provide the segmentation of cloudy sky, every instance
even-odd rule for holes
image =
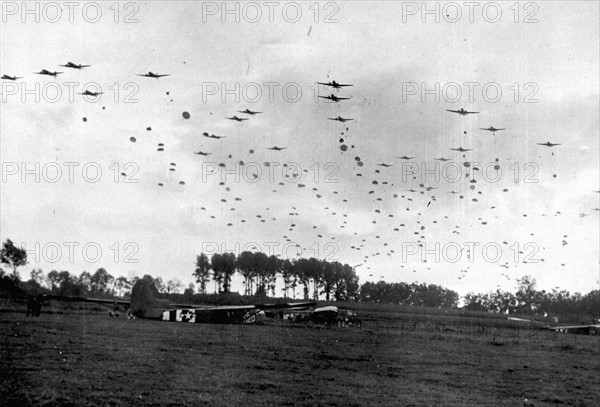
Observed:
[[[484,2],[472,10],[464,3],[428,3],[429,15],[419,2],[286,2],[276,4],[229,2],[225,11],[221,2],[152,1],[121,3],[78,3],[70,15],[64,3],[33,3],[27,15],[19,2],[2,2],[0,73],[24,78],[2,81],[0,158],[2,162],[1,239],[23,243],[30,252],[28,265],[20,269],[24,278],[32,268],[67,270],[76,274],[104,267],[113,275],[153,275],[190,282],[196,254],[254,249],[292,259],[298,254],[356,265],[360,281],[432,282],[462,293],[514,288],[516,279],[528,274],[536,278],[539,288],[587,292],[599,286],[599,6],[597,2],[501,3],[498,7]],[[315,84],[333,81],[355,85],[339,90]],[[317,97],[331,94],[352,99],[335,103]],[[78,95],[85,89],[105,92],[97,98]],[[68,62],[92,65],[80,70],[59,66]],[[480,113],[464,116],[446,111],[462,108]],[[34,74],[42,69],[63,72],[56,77]],[[159,79],[136,76],[149,72],[171,75]],[[355,120],[344,123],[327,119],[339,116]],[[253,116],[237,112],[247,109],[263,112]],[[234,115],[250,119],[242,122],[225,119]],[[505,128],[493,134],[480,128]],[[548,141],[562,145],[552,147],[537,145]],[[465,153],[449,150],[460,147],[474,150]],[[61,15],[53,4],[63,5]]]

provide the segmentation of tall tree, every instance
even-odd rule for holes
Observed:
[[[281,269],[281,274],[283,279],[284,285],[283,291],[284,293],[284,297],[287,298],[288,296],[288,292],[292,287],[294,280],[293,263],[288,259],[282,260]]]
[[[12,278],[19,281],[19,275],[17,271],[17,268],[26,264],[27,264],[27,254],[25,250],[14,245],[14,243],[9,239],[7,239],[0,250],[0,263],[5,264],[12,268]]]
[[[224,272],[222,269],[223,260],[222,262],[222,254],[218,253],[214,253],[211,258],[211,265],[213,272],[213,278],[215,282],[215,292],[221,293],[222,291],[223,280],[224,276]]]
[[[343,264],[343,275],[344,283],[346,290],[345,296],[345,300],[355,301],[358,297],[359,291],[359,278],[356,274],[354,268],[347,264]]]
[[[539,305],[536,301],[537,297],[535,288],[536,286],[536,281],[533,277],[529,276],[525,276],[520,279],[517,279],[518,286],[518,290],[515,295],[519,305],[519,312],[525,314],[534,313]]]
[[[237,256],[236,261],[236,266],[244,278],[244,283],[245,289],[244,294],[249,296],[252,292],[252,283],[255,276],[255,268],[256,264],[255,259],[255,253],[250,251],[244,251]]]
[[[96,293],[108,293],[109,291],[110,284],[112,284],[114,277],[107,272],[104,268],[100,268],[91,276],[91,283],[92,291]]]
[[[324,261],[321,268],[322,270],[322,275],[323,289],[322,293],[324,293],[326,297],[326,301],[330,301],[330,295],[333,289],[334,284],[336,283],[337,277],[336,273],[338,269],[341,269],[341,264],[337,262],[331,262]]]
[[[322,285],[323,281],[323,264],[325,263],[318,259],[313,257],[308,260],[308,274],[313,283],[313,299],[317,300],[319,296],[319,289]]]
[[[83,271],[80,275],[78,279],[79,283],[86,292],[88,292],[92,291],[92,276],[89,272],[85,271]]]
[[[39,269],[33,269],[30,273],[31,280],[33,281],[40,286],[42,286],[44,281],[44,275],[42,269],[38,268]]]
[[[265,275],[265,283],[272,296],[275,296],[275,290],[277,275],[281,272],[282,266],[282,260],[275,255],[271,255],[268,259],[267,264]]]
[[[254,272],[256,283],[256,288],[255,295],[266,295],[266,285],[267,275],[269,267],[269,260],[268,256],[264,253],[260,252],[256,252],[254,255]]]
[[[48,273],[47,278],[49,282],[50,288],[53,293],[58,293],[58,292],[60,285],[60,278],[59,273],[57,270],[53,270]]]
[[[200,291],[202,294],[206,293],[207,284],[210,278],[210,273],[211,265],[207,256],[203,253],[202,253],[196,257],[196,267],[193,275],[196,279],[196,281],[199,285]]]
[[[305,300],[309,299],[310,282],[311,278],[310,273],[310,264],[307,259],[301,258],[296,261],[294,269],[298,280],[303,286],[303,295]]]
[[[236,270],[236,257],[234,253],[225,253],[221,254],[215,253],[211,258],[211,262],[215,279],[219,284],[219,292],[229,293],[230,289],[231,279]]]

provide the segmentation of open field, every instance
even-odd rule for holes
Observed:
[[[330,328],[276,323],[260,326],[187,324],[107,317],[105,312],[44,313],[38,318],[27,318],[24,312],[0,312],[0,406],[36,405],[113,406],[119,405],[302,406],[406,406],[417,405],[448,406],[597,405],[600,394],[600,338],[517,328],[485,326],[485,322],[447,325],[404,319],[368,319],[361,328]]]

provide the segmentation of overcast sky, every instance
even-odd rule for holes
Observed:
[[[485,2],[473,10],[472,21],[466,3],[428,3],[440,13],[422,15],[421,2],[280,3],[271,10],[264,2],[242,3],[227,3],[233,14],[221,15],[221,2],[150,1],[121,3],[117,14],[112,2],[98,2],[102,14],[94,24],[95,8],[80,2],[70,21],[66,5],[59,19],[55,7],[39,2],[39,24],[35,14],[22,14],[21,2],[2,2],[0,74],[24,78],[2,81],[0,158],[2,162],[1,237],[38,250],[20,270],[24,279],[33,268],[65,270],[77,274],[103,267],[116,276],[150,275],[190,282],[196,254],[255,246],[264,252],[294,258],[298,247],[304,257],[317,257],[355,265],[360,281],[431,282],[465,293],[514,288],[516,279],[528,274],[536,278],[539,288],[587,292],[599,285],[599,3],[590,2],[519,3],[518,13],[512,3],[499,3],[501,15]],[[315,83],[334,80],[355,85],[338,91]],[[351,99],[333,103],[315,96],[333,94]],[[159,79],[136,76],[149,71],[171,75]],[[92,65],[80,70],[58,66],[69,62]],[[86,88],[104,93],[97,98],[78,95]],[[462,108],[481,113],[465,116],[445,111]],[[64,72],[55,77],[34,74],[42,69]],[[327,119],[338,116],[355,120],[343,123]],[[263,112],[253,116],[236,112],[247,109]],[[234,115],[250,119],[242,122],[225,119]],[[460,147],[474,149],[463,154],[449,149]],[[506,129],[495,133],[480,129],[492,127]],[[562,145],[551,147],[537,145],[548,141]],[[226,138],[210,140],[205,133]],[[77,245],[69,259],[69,244]],[[40,181],[34,178],[38,162]],[[70,181],[68,164],[75,170]],[[94,247],[103,251],[98,260]],[[35,170],[23,176],[23,168]]]

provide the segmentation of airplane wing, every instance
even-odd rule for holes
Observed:
[[[447,109],[445,110],[449,112],[460,113],[460,111],[455,110],[451,110]]]
[[[573,329],[592,328],[600,328],[600,324],[596,325],[592,324],[588,325],[582,325],[562,326],[550,326],[546,327],[547,329],[554,330],[566,330]]]
[[[171,309],[163,311],[160,319],[164,321],[172,321],[194,323],[233,323],[250,324],[261,323],[266,320],[265,310],[273,311],[277,310],[290,311],[298,310],[317,303],[299,303],[244,305],[220,306],[203,306],[185,309]],[[183,304],[178,305],[183,306]]]
[[[44,300],[53,300],[69,302],[88,302],[101,304],[108,305],[114,305],[115,303],[120,305],[129,306],[131,301],[122,300],[110,299],[104,299],[83,297],[69,296],[53,295],[49,294],[43,296]]]

